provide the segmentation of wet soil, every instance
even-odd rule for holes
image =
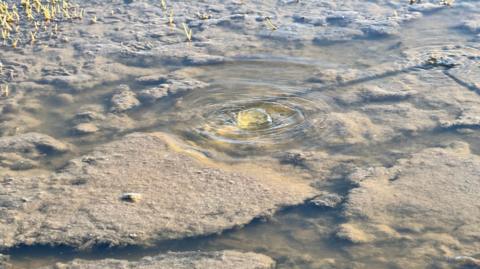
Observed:
[[[480,261],[479,231],[480,130],[480,55],[478,17],[480,6],[476,1],[458,0],[450,7],[431,0],[411,5],[406,1],[184,1],[167,2],[166,11],[159,1],[86,1],[79,4],[86,9],[85,19],[59,23],[59,35],[13,49],[7,43],[0,52],[2,86],[9,84],[9,94],[0,98],[0,251],[14,268],[38,268],[83,258],[71,267],[106,266],[133,266],[147,255],[161,263],[169,250],[194,261],[198,256],[187,253],[201,251],[200,257],[224,250],[259,253],[271,257],[278,268],[478,268]],[[239,125],[238,117],[250,111],[260,111],[264,123]],[[192,41],[187,40],[182,23],[192,30]],[[171,9],[175,26],[168,23]]]

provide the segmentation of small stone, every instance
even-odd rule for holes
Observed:
[[[142,195],[138,193],[124,193],[123,195],[122,193],[121,200],[124,201],[134,203],[138,203],[142,199]]]

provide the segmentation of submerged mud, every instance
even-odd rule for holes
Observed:
[[[209,252],[205,253],[199,252],[170,253],[157,256],[144,258],[137,262],[130,262],[123,260],[104,260],[100,262],[92,262],[80,260],[76,260],[68,264],[57,264],[53,267],[43,267],[43,269],[52,268],[88,268],[92,269],[97,268],[150,268],[154,269],[185,268],[185,269],[192,268],[206,269],[211,268],[227,269],[227,268],[250,269],[269,269],[274,268],[275,263],[272,259],[263,255],[251,253],[241,253],[233,251],[225,251],[221,252]]]
[[[0,52],[0,268],[353,268],[479,268],[480,260],[479,232],[480,126],[480,55],[478,17],[480,4],[474,0],[440,1],[390,1],[164,1],[101,1],[90,0],[77,3],[85,9],[85,19],[61,21],[57,35],[39,35],[37,42],[12,48],[8,39]]]
[[[461,142],[457,142],[445,148],[433,148],[424,150],[407,159],[398,159],[398,164],[390,168],[371,168],[366,171],[357,171],[352,176],[359,186],[350,193],[345,209],[347,224],[342,224],[341,237],[356,243],[391,241],[399,240],[410,246],[410,250],[405,250],[403,254],[409,257],[395,261],[400,267],[428,266],[433,258],[433,264],[449,260],[453,261],[455,257],[476,255],[479,248],[478,244],[480,204],[478,200],[479,179],[480,173],[479,166],[480,158],[476,155],[471,154],[467,144]]]

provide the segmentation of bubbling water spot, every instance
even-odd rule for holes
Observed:
[[[188,92],[177,99],[174,106],[169,110],[155,113],[155,119],[168,127],[168,131],[182,138],[199,150],[212,157],[241,157],[249,155],[269,155],[273,153],[294,148],[310,148],[318,143],[316,126],[324,121],[326,116],[333,109],[334,103],[329,96],[320,93],[312,94],[303,94],[306,88],[286,83],[266,83],[258,78],[238,79],[239,73],[233,79],[227,74],[220,78],[211,81],[208,87]],[[242,71],[245,66],[241,65]]]
[[[288,138],[291,139],[295,136],[305,131],[308,126],[308,122],[300,106],[295,106],[290,102],[281,102],[280,100],[275,102],[265,101],[243,102],[230,104],[228,107],[224,107],[205,112],[204,116],[205,124],[194,128],[193,132],[200,134],[204,139],[212,141],[222,142],[230,144],[243,144],[247,145],[260,144],[275,144],[283,142]]]
[[[269,125],[272,123],[272,119],[270,115],[263,109],[259,108],[252,108],[241,111],[237,113],[237,126],[242,129],[251,130],[259,129]]]
[[[295,96],[285,97],[273,95],[265,97],[267,92],[272,95],[273,91],[269,91],[244,89],[240,90],[234,95],[221,89],[215,89],[207,94],[193,94],[184,98],[182,109],[184,114],[180,124],[175,125],[175,131],[188,140],[205,149],[212,149],[229,154],[239,155],[276,151],[292,145],[298,146],[307,142],[307,138],[314,134],[314,129],[312,125],[325,117],[328,107],[321,99],[314,102]]]

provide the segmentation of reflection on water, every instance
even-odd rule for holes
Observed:
[[[197,78],[210,83],[210,87],[185,94],[178,100],[165,100],[128,112],[133,121],[131,128],[123,130],[113,128],[89,138],[76,136],[65,130],[79,112],[88,111],[96,114],[96,105],[103,105],[111,94],[110,85],[75,95],[76,102],[68,107],[44,108],[44,123],[37,131],[63,136],[78,147],[79,153],[86,152],[96,145],[133,131],[148,131],[161,130],[175,133],[206,150],[220,151],[245,160],[254,155],[270,155],[274,152],[306,149],[331,152],[362,157],[361,163],[391,165],[395,160],[423,147],[445,143],[460,135],[452,130],[419,133],[417,137],[370,144],[332,146],[321,142],[318,130],[330,112],[346,113],[356,109],[355,105],[337,105],[331,96],[315,90],[317,86],[309,79],[320,71],[333,68],[346,70],[350,68],[363,69],[394,61],[408,61],[410,57],[422,61],[435,55],[444,61],[450,61],[452,57],[470,57],[469,50],[462,50],[459,56],[453,44],[468,44],[468,36],[453,28],[454,19],[439,13],[411,23],[406,27],[401,37],[381,40],[364,40],[321,47],[307,45],[295,50],[276,49],[272,53],[278,56],[287,55],[279,61],[254,60],[200,68]],[[14,262],[19,268],[31,268],[38,265],[76,258],[98,259],[108,257],[135,259],[165,251],[235,249],[264,253],[276,259],[280,268],[361,268],[359,262],[369,264],[369,268],[399,268],[388,260],[403,256],[403,249],[413,247],[413,243],[403,242],[369,246],[369,250],[356,247],[333,237],[336,226],[342,220],[341,209],[327,209],[309,206],[283,210],[274,218],[265,222],[258,220],[241,229],[230,231],[218,236],[161,243],[153,248],[96,249],[87,253],[58,248],[21,248],[10,251]],[[342,178],[322,185],[344,195],[348,191]],[[470,142],[474,151],[480,151],[478,140],[467,135],[464,139]],[[288,63],[289,57],[297,59],[309,59],[308,64]],[[346,92],[348,88],[334,88],[329,91]],[[57,167],[68,158],[64,157],[53,166]],[[135,88],[135,83],[123,81],[117,84],[125,83]],[[43,101],[47,104],[53,101],[47,98]],[[309,94],[296,95],[310,90]],[[301,171],[309,174],[315,171]]]

